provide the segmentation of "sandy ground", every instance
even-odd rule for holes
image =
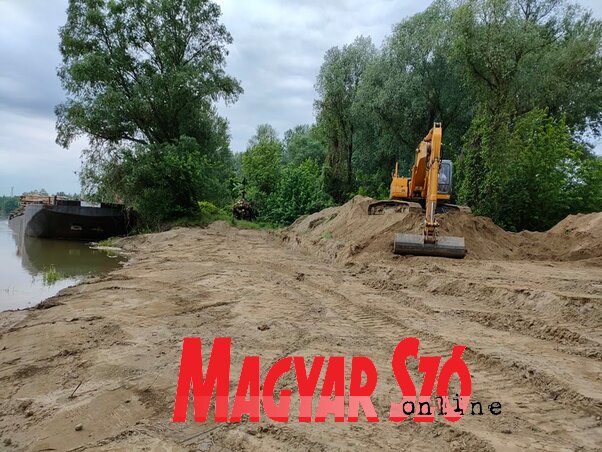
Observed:
[[[219,222],[206,229],[181,229],[124,240],[122,247],[133,255],[124,268],[69,289],[47,302],[48,309],[0,313],[0,449],[13,450],[283,450],[398,449],[435,448],[442,450],[598,450],[602,440],[602,268],[597,260],[567,261],[488,259],[453,260],[382,255],[373,259],[354,250],[344,261],[324,251],[338,238],[321,232],[322,240],[304,240],[298,225],[283,233],[237,230]],[[268,364],[288,355],[367,355],[379,369],[379,382],[373,401],[383,421],[390,403],[399,393],[389,366],[393,349],[407,335],[421,338],[420,354],[450,356],[453,344],[468,345],[464,356],[473,377],[473,400],[502,403],[502,415],[467,416],[453,425],[439,417],[431,424],[378,422],[303,424],[258,423],[222,424],[171,424],[182,340],[186,336],[200,336],[206,341],[229,335],[233,340],[232,394],[244,355],[260,355],[264,374]],[[283,381],[293,385],[294,376]]]

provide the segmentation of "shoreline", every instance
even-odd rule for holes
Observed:
[[[115,246],[102,246],[92,242],[28,238],[23,242],[23,237],[15,237],[16,232],[7,226],[2,232],[9,236],[7,243],[2,243],[2,252],[6,253],[6,264],[11,268],[9,277],[2,281],[8,285],[7,294],[14,292],[18,296],[7,295],[0,308],[0,312],[6,312],[22,310],[34,310],[56,297],[63,291],[83,283],[91,278],[104,275],[121,267],[130,254]],[[46,280],[46,272],[51,272],[50,279]],[[120,237],[113,240],[123,240],[129,237]],[[10,241],[11,234],[14,241]]]

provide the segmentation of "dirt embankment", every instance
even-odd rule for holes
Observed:
[[[488,260],[539,260],[566,261],[587,260],[592,264],[602,264],[602,213],[571,215],[547,232],[532,232],[510,233],[498,227],[488,218],[461,212],[452,212],[439,215],[440,235],[464,237],[468,252],[467,259]],[[422,233],[423,215],[413,211],[388,213],[383,215],[367,215],[368,206],[373,200],[367,197],[357,196],[343,206],[327,209],[300,219],[283,233],[283,240],[320,253],[325,257],[340,262],[354,261],[371,262],[391,259],[392,240],[395,233]]]
[[[369,217],[366,213],[368,198],[357,198],[345,205],[304,218],[287,230],[278,233],[238,230],[219,222],[206,229],[180,229],[127,239],[120,245],[133,255],[125,267],[67,290],[45,304],[46,309],[0,313],[0,450],[176,450],[418,450],[599,450],[602,429],[602,266],[597,264],[600,254],[600,214],[570,217],[547,233],[506,234],[486,219],[458,214],[441,217],[443,232],[465,236],[470,253],[466,260],[419,257],[394,258],[389,250],[393,232],[420,230],[421,216],[402,214]],[[215,337],[232,337],[231,401],[244,356],[261,355],[261,373],[283,356],[370,356],[378,369],[378,384],[372,399],[381,423],[336,423],[330,418],[324,423],[297,423],[299,407],[294,374],[285,375],[280,384],[293,390],[290,424],[270,422],[227,424],[171,424],[182,338],[200,335],[206,345]],[[392,351],[400,340],[408,336],[420,337],[420,355],[450,357],[453,344],[467,345],[463,357],[472,375],[472,400],[502,403],[502,415],[467,416],[453,424],[437,416],[435,423],[387,422],[390,403],[401,397],[391,369]],[[409,359],[409,371],[418,386],[422,378],[415,360]]]

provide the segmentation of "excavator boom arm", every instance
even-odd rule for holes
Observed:
[[[437,242],[435,232],[438,225],[435,218],[435,214],[437,205],[438,193],[438,180],[441,161],[441,151],[442,129],[440,123],[436,123],[429,133],[431,139],[430,144],[430,152],[428,158],[425,184],[426,192],[426,213],[425,236],[425,241],[429,243]]]

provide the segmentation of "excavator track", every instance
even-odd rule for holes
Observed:
[[[457,212],[472,213],[472,212],[471,208],[467,206],[463,206],[447,203],[438,203],[436,212],[438,213]]]
[[[383,215],[387,213],[401,212],[410,211],[422,212],[422,206],[418,203],[409,201],[395,200],[384,200],[371,203],[368,207],[368,215]]]
[[[421,212],[424,210],[424,206],[418,201],[390,200],[383,200],[379,201],[375,201],[368,206],[368,215],[382,215],[387,213],[402,212],[410,210],[410,211]],[[467,206],[463,206],[449,203],[438,203],[436,211],[438,214],[452,212],[459,212],[472,213],[471,208]]]

